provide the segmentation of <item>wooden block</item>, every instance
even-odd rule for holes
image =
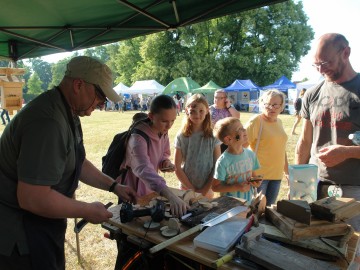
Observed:
[[[341,268],[332,264],[318,260],[314,259],[274,243],[262,238],[257,241],[252,239],[253,245],[245,245],[245,243],[242,243],[236,246],[235,251],[240,256],[250,260],[263,266],[268,269],[302,270],[306,269],[317,270],[330,269],[332,270]]]
[[[289,238],[293,241],[297,241],[316,238],[321,237],[344,235],[348,232],[347,224],[344,222],[336,222],[336,223],[323,220],[317,220],[313,217],[310,225],[304,224],[290,218],[284,216],[276,211],[276,206],[266,207],[266,218],[272,222],[275,226]]]
[[[360,214],[360,202],[356,201],[352,198],[340,198],[333,197],[329,198],[325,198],[315,202],[310,205],[313,216],[331,221],[335,221],[344,220],[351,218]]]
[[[289,217],[295,220],[305,224],[310,225],[311,219],[311,210],[309,205],[307,201],[299,200],[282,200],[277,202],[277,211],[285,216]]]
[[[341,247],[338,246],[338,242],[327,238],[322,238],[326,243],[317,238],[312,239],[308,240],[292,241],[284,234],[278,229],[275,226],[262,224],[265,230],[263,234],[264,238],[275,240],[284,243],[296,246],[322,253],[338,257],[347,256],[347,243],[345,246]]]

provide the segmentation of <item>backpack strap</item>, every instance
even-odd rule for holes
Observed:
[[[128,139],[130,138],[131,134],[137,134],[144,138],[147,143],[148,149],[149,149],[150,142],[150,138],[149,137],[146,133],[141,130],[136,128],[132,128],[129,135],[128,134]],[[124,184],[124,180],[126,176],[128,169],[130,169],[130,167],[128,165],[127,167],[122,169],[119,171],[119,175],[121,175],[121,184]]]

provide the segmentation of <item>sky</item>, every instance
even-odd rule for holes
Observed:
[[[315,50],[314,45],[317,39],[322,35],[326,33],[334,32],[342,34],[346,37],[349,42],[351,49],[350,61],[355,71],[360,72],[360,36],[357,28],[360,26],[360,0],[303,0],[304,10],[308,17],[309,18],[308,23],[313,29],[314,33],[314,39],[311,43],[311,49],[306,56],[302,57],[298,71],[294,73],[291,79],[293,81],[300,81],[306,78],[313,80],[319,79],[320,75],[311,65],[313,61],[312,60]],[[63,58],[73,54],[71,53],[63,53],[42,57],[43,60],[49,62],[56,62]]]

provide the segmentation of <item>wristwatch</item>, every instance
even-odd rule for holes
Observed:
[[[229,107],[226,108],[229,109],[233,106],[231,104]]]

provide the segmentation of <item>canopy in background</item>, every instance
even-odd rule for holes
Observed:
[[[176,94],[177,92],[181,92],[186,94],[191,93],[192,90],[198,88],[200,88],[200,85],[189,77],[181,77],[176,79],[175,79],[166,86],[163,92],[163,94]]]
[[[193,88],[192,93],[201,93],[205,94],[214,93],[216,90],[221,89],[223,88],[221,87],[211,80],[208,83],[203,86],[199,88],[194,89]]]
[[[128,89],[127,93],[132,94],[146,94],[150,95],[162,93],[163,89],[164,91],[164,86],[160,84],[155,80],[143,80],[141,81],[137,81]]]
[[[247,80],[236,80],[229,86],[225,88],[224,87],[225,91],[258,91],[259,89],[259,87],[249,79]]]
[[[114,91],[115,90],[117,94],[121,94],[128,93],[127,90],[128,92],[129,87],[123,84],[124,83],[120,83],[114,87]]]
[[[285,1],[285,0],[178,0],[66,0],[38,0],[34,1],[22,0],[2,0],[0,12],[0,57],[15,60],[37,57],[55,53],[78,50],[128,39],[161,31],[167,31],[214,18]]]
[[[299,91],[303,89],[303,88],[308,89],[320,83],[325,79],[321,76],[319,79],[311,80],[309,80],[299,83],[296,84],[296,87]]]
[[[287,92],[288,89],[292,89],[296,88],[296,85],[290,81],[287,77],[283,75],[277,80],[274,83],[267,86],[261,87],[262,90],[273,89],[277,89],[281,91]]]

